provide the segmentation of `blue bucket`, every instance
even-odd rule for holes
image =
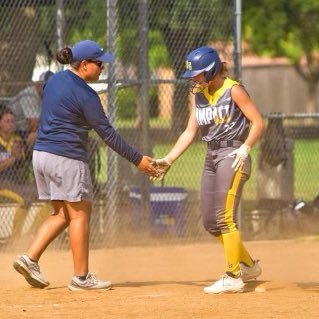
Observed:
[[[150,187],[150,231],[153,235],[174,234],[180,236],[184,234],[185,230],[185,216],[187,196],[187,192],[184,188],[174,187]],[[142,229],[143,225],[142,202],[142,197],[140,189],[138,186],[131,186],[129,195],[132,211],[131,209],[132,225],[134,230]]]

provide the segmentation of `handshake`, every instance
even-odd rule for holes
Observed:
[[[147,173],[152,172],[150,179],[155,182],[163,180],[164,176],[168,171],[173,163],[173,160],[168,158],[168,155],[163,158],[159,159],[153,159],[148,156],[148,169]],[[239,148],[234,150],[229,154],[228,153],[227,157],[235,158],[232,164],[232,168],[236,171],[240,170],[243,166],[245,161],[249,156],[250,146],[246,145],[247,144],[242,144]]]
[[[161,181],[170,168],[172,164],[171,160],[170,162],[165,156],[164,158],[158,159],[153,160],[151,164],[156,168],[158,173],[157,176],[152,176],[151,175],[150,180],[155,181]]]

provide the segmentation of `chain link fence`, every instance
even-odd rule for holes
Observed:
[[[186,54],[196,47],[204,45],[213,45],[220,53],[223,59],[229,63],[230,73],[235,73],[239,68],[236,47],[238,24],[238,11],[235,7],[236,0],[204,0],[195,1],[183,0],[138,0],[23,0],[0,0],[0,104],[16,112],[18,133],[23,151],[23,159],[14,165],[9,180],[0,184],[0,236],[3,250],[9,247],[27,245],[38,226],[52,209],[48,203],[38,202],[31,166],[32,143],[36,130],[36,117],[40,102],[43,83],[49,75],[62,69],[54,59],[55,52],[65,46],[70,46],[80,40],[91,38],[116,55],[116,61],[105,69],[98,82],[89,84],[98,92],[107,115],[112,123],[127,140],[143,153],[156,157],[163,157],[171,147],[185,127],[191,105],[187,82],[181,79]],[[91,247],[108,247],[118,245],[137,245],[184,242],[209,239],[202,226],[199,207],[199,190],[201,171],[204,162],[205,146],[199,138],[172,168],[162,183],[153,183],[132,165],[105,146],[93,131],[88,148],[90,155],[90,165],[94,188],[94,210],[91,222]],[[305,175],[293,166],[298,164],[301,170],[304,159],[311,156],[312,164],[317,164],[312,157],[317,146],[315,139],[302,141],[295,133],[305,125],[300,119],[284,120],[284,139],[291,138],[296,143],[284,145],[286,151],[285,168],[281,168],[283,177],[269,185],[271,189],[277,183],[278,190],[272,196],[278,198],[282,192],[286,192],[288,202],[299,196],[310,202],[316,195],[316,184],[311,185],[307,179],[314,176],[313,166],[303,170]],[[255,169],[245,191],[242,207],[243,231],[248,234],[257,234],[261,224],[261,213],[257,206],[258,199],[268,198],[260,188],[260,178],[268,176],[264,163],[259,163],[264,157],[259,144],[252,155]],[[66,231],[51,245],[56,248],[68,248],[68,235]],[[281,180],[292,182],[289,187],[280,185]],[[264,151],[271,157],[274,149]]]
[[[36,116],[31,112],[40,102],[42,84],[47,71],[56,72],[60,70],[54,59],[55,52],[60,48],[86,38],[94,39],[116,55],[116,62],[107,68],[98,82],[91,84],[98,93],[109,119],[127,140],[145,154],[157,157],[163,156],[184,128],[188,117],[189,103],[188,84],[181,79],[186,54],[196,46],[214,44],[226,60],[233,61],[232,41],[235,15],[232,1],[148,1],[117,0],[31,1],[1,1],[0,39],[1,43],[1,86],[0,93],[1,103],[12,109],[22,109],[21,118],[27,119]],[[118,244],[147,243],[150,237],[155,240],[173,240],[179,237],[197,237],[201,231],[198,204],[199,167],[204,153],[203,145],[195,144],[196,155],[176,166],[161,185],[154,185],[133,166],[105,146],[93,131],[88,147],[95,197],[91,236],[91,246],[96,247],[112,246]],[[23,161],[17,165],[10,178],[10,185],[1,185],[1,214],[2,224],[0,237],[6,242],[16,242],[18,246],[26,242],[51,209],[50,205],[38,202],[31,167],[32,144],[27,142],[31,130],[18,122],[18,127],[26,154]],[[54,246],[60,248],[67,246],[67,231],[55,241]]]
[[[318,225],[319,217],[319,192],[317,176],[318,163],[316,157],[319,150],[319,114],[293,114],[269,113],[264,115],[266,123],[266,130],[260,142],[254,150],[252,156],[254,163],[252,175],[247,183],[242,203],[242,225],[243,231],[247,238],[253,239],[268,238],[274,239],[295,237],[309,235],[318,235],[319,231]]]

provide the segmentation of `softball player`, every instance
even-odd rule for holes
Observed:
[[[40,124],[33,154],[33,166],[40,200],[50,200],[55,211],[43,224],[38,231],[28,253],[16,259],[14,263],[14,268],[25,277],[29,284],[35,287],[43,288],[50,285],[40,271],[38,261],[45,249],[65,228],[69,227],[70,246],[72,250],[74,263],[74,275],[69,286],[69,290],[109,289],[112,283],[98,279],[89,272],[88,266],[89,244],[89,229],[93,193],[86,146],[88,142],[88,133],[90,129],[94,129],[108,146],[135,165],[141,170],[151,175],[156,175],[157,171],[152,165],[152,158],[143,155],[125,142],[125,141],[110,124],[104,112],[98,95],[86,82],[98,80],[103,68],[103,63],[111,61],[113,57],[104,51],[95,41],[85,40],[78,43],[72,48],[62,48],[57,55],[57,60],[62,64],[71,64],[70,69],[54,74],[45,85],[41,110]]]
[[[226,262],[225,274],[217,281],[210,286],[203,289],[205,293],[239,292],[243,291],[245,281],[255,278],[261,274],[261,269],[257,261],[253,260],[243,245],[237,223],[238,207],[244,184],[249,178],[251,167],[249,152],[251,148],[261,136],[264,127],[261,115],[241,84],[225,76],[226,72],[226,63],[221,62],[219,55],[212,47],[200,47],[193,51],[187,56],[186,65],[186,71],[183,75],[184,78],[190,78],[193,82],[192,91],[195,95],[195,106],[191,112],[187,128],[181,135],[172,149],[164,158],[156,160],[154,164],[161,170],[162,174],[159,179],[163,177],[173,163],[190,145],[194,139],[199,127],[203,140],[208,145],[201,183],[201,209],[204,227],[209,233],[218,238],[223,245]]]

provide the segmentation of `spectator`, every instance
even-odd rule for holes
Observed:
[[[18,204],[14,217],[12,230],[11,234],[11,238],[14,239],[21,235],[22,230],[28,211],[32,199],[36,199],[36,190],[29,185],[24,178],[25,172],[28,168],[29,164],[25,158],[25,151],[23,146],[22,139],[16,132],[16,122],[14,113],[4,105],[0,105],[0,186],[0,195],[1,201],[6,203],[10,202]],[[44,208],[47,212],[48,205]]]
[[[40,108],[42,100],[43,88],[47,81],[54,73],[50,71],[46,71],[41,74],[38,81],[34,83],[36,84],[25,88],[16,95],[8,106],[15,116],[16,120],[17,132],[22,138],[24,146],[25,160],[25,164],[24,179],[29,180],[32,176],[31,167],[32,153],[33,145],[36,139],[36,136],[39,123]]]
[[[54,74],[50,71],[46,71],[40,75],[39,80],[34,85],[26,87],[15,96],[12,101],[9,105],[9,107],[14,114],[16,118],[17,125],[17,129],[19,133],[25,140],[28,145],[33,146],[36,136],[36,132],[38,127],[41,101],[42,101],[43,87],[48,79]]]
[[[15,185],[20,184],[20,174],[24,167],[23,158],[24,160],[24,152],[21,137],[15,133],[16,125],[14,114],[5,106],[1,104],[0,109],[0,181],[1,185],[0,192],[0,196],[7,202],[8,200],[20,205],[16,210],[13,224],[12,235],[14,236],[22,227],[22,221],[26,215],[26,207],[24,199],[20,192],[17,193]]]

